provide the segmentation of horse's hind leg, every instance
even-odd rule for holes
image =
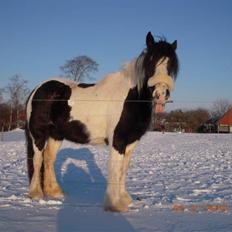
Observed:
[[[29,190],[29,196],[34,199],[38,199],[43,198],[43,193],[41,183],[42,182],[41,177],[41,169],[43,161],[43,156],[42,151],[40,151],[33,143],[33,158],[30,159],[33,159],[33,172],[31,176],[31,178]],[[30,167],[29,168],[30,170]],[[30,173],[29,174],[30,176]]]
[[[62,143],[62,141],[54,140],[53,138],[49,137],[49,138],[47,141],[47,145],[45,150],[44,151],[44,192],[48,197],[57,198],[62,198],[64,195],[62,190],[57,182],[56,176],[54,168],[54,164],[56,159],[57,153]]]

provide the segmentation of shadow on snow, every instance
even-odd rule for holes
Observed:
[[[58,181],[60,185],[65,193],[65,199],[61,208],[57,215],[57,231],[60,232],[75,232],[79,231],[92,232],[100,232],[109,231],[114,232],[118,231],[135,232],[134,228],[129,223],[121,213],[108,213],[103,211],[103,201],[106,188],[106,180],[96,163],[92,152],[88,148],[74,149],[69,148],[67,149],[62,149],[58,154],[55,167]]]

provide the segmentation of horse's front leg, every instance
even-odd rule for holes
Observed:
[[[123,161],[123,169],[121,179],[121,187],[120,189],[121,201],[124,205],[128,206],[132,203],[132,199],[129,193],[127,192],[126,187],[126,178],[130,161],[131,159],[132,154],[137,143],[137,141],[131,144],[126,147],[126,150]]]
[[[122,201],[121,200],[121,191],[122,183],[123,169],[124,154],[121,154],[112,147],[109,161],[108,166],[108,177],[107,188],[105,197],[104,208],[107,211],[109,211],[124,212],[128,210],[128,206]]]

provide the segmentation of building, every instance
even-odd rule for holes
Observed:
[[[226,112],[221,119],[218,120],[218,132],[221,133],[232,133],[232,108]]]

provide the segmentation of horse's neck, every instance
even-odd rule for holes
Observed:
[[[116,72],[108,75],[95,85],[95,86],[87,88],[80,88],[78,87],[73,91],[73,95],[79,99],[84,99],[105,100],[111,100],[122,101],[128,97],[132,100],[150,100],[151,96],[149,93],[149,89],[145,88],[142,88],[140,92],[132,82],[131,79],[127,76],[126,76],[124,72]]]
[[[148,87],[143,87],[139,90],[137,84],[136,86],[130,78],[130,77],[126,76],[124,72],[116,72],[108,75],[97,84],[95,88],[100,93],[99,97],[100,96],[105,93],[107,93],[107,97],[106,95],[105,98],[114,99],[121,99],[126,98],[130,91],[134,93],[130,95],[131,100],[151,100],[152,96],[151,92]]]
[[[95,91],[99,97],[104,96],[104,99],[110,99],[119,100],[125,98],[131,87],[131,84],[128,78],[125,78],[125,77],[122,72],[116,72],[108,75],[97,84],[96,84],[94,93]]]

